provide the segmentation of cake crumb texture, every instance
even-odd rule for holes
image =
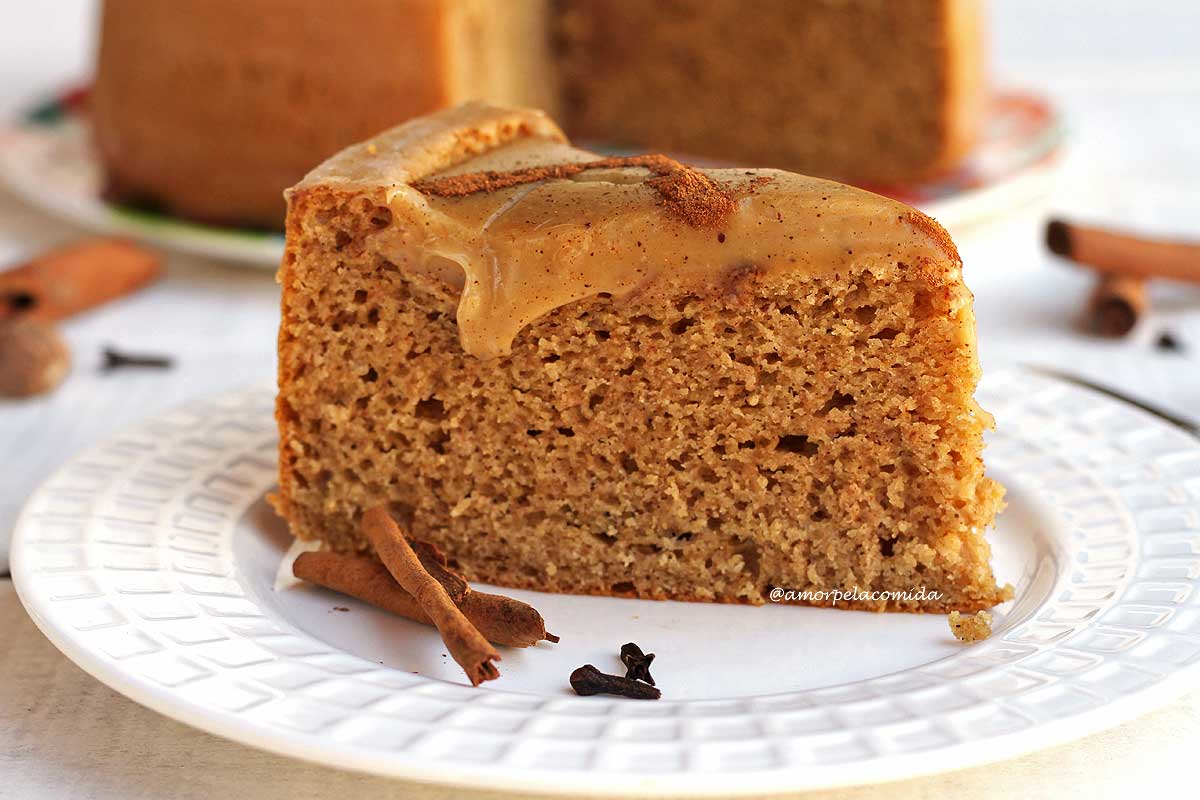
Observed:
[[[992,633],[992,614],[981,609],[972,616],[964,616],[958,611],[952,611],[948,618],[950,628],[954,636],[959,640],[965,643],[973,643],[990,637]]]
[[[665,4],[635,0],[570,0],[558,18],[566,129],[573,137],[630,143],[646,148],[725,159],[851,181],[887,183],[917,180],[948,168],[968,151],[977,135],[983,92],[980,5],[972,0],[678,0]]]

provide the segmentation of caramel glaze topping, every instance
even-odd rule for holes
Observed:
[[[661,154],[648,154],[628,157],[608,157],[586,162],[543,165],[507,171],[487,171],[442,177],[414,182],[411,186],[422,194],[443,197],[461,197],[484,192],[491,192],[540,181],[570,178],[587,170],[603,169],[644,168],[654,176],[644,182],[659,195],[661,203],[672,214],[693,227],[719,228],[735,210],[735,201],[731,194],[703,172]]]
[[[365,196],[388,205],[394,222],[370,238],[378,257],[405,270],[425,271],[462,290],[456,317],[462,349],[479,358],[504,357],[525,325],[572,302],[602,293],[617,299],[635,293],[671,295],[738,292],[740,286],[779,275],[850,275],[870,264],[899,264],[930,290],[950,293],[956,309],[970,310],[970,295],[962,283],[959,255],[938,223],[899,203],[846,186],[776,170],[696,169],[661,155],[608,158],[574,147],[544,113],[473,103],[411,121],[334,156],[288,193],[292,202],[313,190]]]
[[[388,261],[434,271],[447,281],[463,287],[457,315],[460,340],[465,351],[482,358],[506,356],[520,330],[536,319],[575,300],[601,293],[622,297],[634,291],[701,294],[764,279],[774,273],[834,274],[871,261],[899,261],[932,288],[957,280],[957,262],[938,226],[913,210],[848,187],[776,171],[720,169],[702,172],[662,157],[604,158],[568,146],[535,140],[510,143],[456,165],[460,172],[444,171],[395,190],[391,201],[394,218],[404,222],[375,240]]]

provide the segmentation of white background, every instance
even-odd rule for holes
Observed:
[[[1091,278],[1044,253],[1040,235],[1047,213],[1162,234],[1200,236],[1200,2],[994,0],[990,9],[994,83],[1044,91],[1065,113],[1071,133],[1054,195],[1045,202],[957,236],[974,293],[984,368],[1008,360],[1055,365],[1124,388],[1194,418],[1200,418],[1200,287],[1156,285],[1153,314],[1132,337],[1113,343],[1081,333],[1078,321]],[[277,289],[268,273],[172,255],[167,280],[136,297],[64,324],[76,367],[61,390],[48,398],[19,402],[0,400],[0,573],[11,524],[25,495],[57,464],[107,433],[172,405],[246,383],[273,379]],[[262,797],[303,797],[348,790],[367,796],[408,796],[405,786],[304,766],[241,748],[160,719],[89,680],[41,640],[21,612],[8,582],[0,578],[0,791],[0,797],[166,797],[236,791],[244,775]],[[1199,702],[1193,696],[1180,706],[1083,742],[996,768],[845,794],[860,797],[952,791],[980,797],[1032,792],[1093,797],[1164,793],[1185,776],[1189,785],[1200,740]],[[89,76],[96,5],[80,0],[34,3],[0,0],[0,116]],[[82,233],[35,212],[0,190],[0,266]],[[179,363],[173,371],[100,375],[96,367],[104,343],[174,355]],[[1189,347],[1183,355],[1159,353],[1151,341],[1167,328]]]

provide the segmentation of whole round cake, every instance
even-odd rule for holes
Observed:
[[[107,195],[115,201],[158,207],[177,215],[206,222],[280,229],[284,218],[283,190],[336,151],[406,119],[479,95],[517,104],[554,108],[554,91],[539,69],[549,59],[545,3],[528,0],[507,0],[500,15],[491,2],[388,0],[183,0],[147,3],[140,0],[106,0],[103,10],[97,71],[91,101],[95,141],[105,170]]]
[[[110,198],[204,221],[274,228],[283,226],[283,190],[338,150],[407,119],[469,100],[542,108],[561,117],[568,132],[592,142],[781,168],[862,184],[903,183],[951,168],[974,142],[984,96],[979,41],[981,13],[977,0],[809,0],[803,3],[774,0],[504,0],[175,0],[169,3],[105,0],[92,106],[95,135]]]

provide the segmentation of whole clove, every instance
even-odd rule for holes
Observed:
[[[1185,349],[1179,339],[1169,331],[1162,331],[1157,338],[1155,342],[1156,348],[1162,351],[1169,352],[1181,352]]]
[[[655,657],[654,653],[645,654],[636,643],[630,642],[621,646],[620,659],[627,669],[626,678],[643,681],[653,686],[655,681],[649,672],[649,668]]]
[[[102,372],[110,372],[114,370],[129,367],[168,369],[173,366],[173,360],[166,356],[143,354],[131,354],[122,352],[110,347],[105,347],[103,351],[103,361],[101,366]]]
[[[588,696],[599,694],[608,694],[633,699],[655,700],[661,698],[661,691],[652,685],[625,677],[602,673],[590,663],[576,669],[570,676],[570,683],[577,695]]]

